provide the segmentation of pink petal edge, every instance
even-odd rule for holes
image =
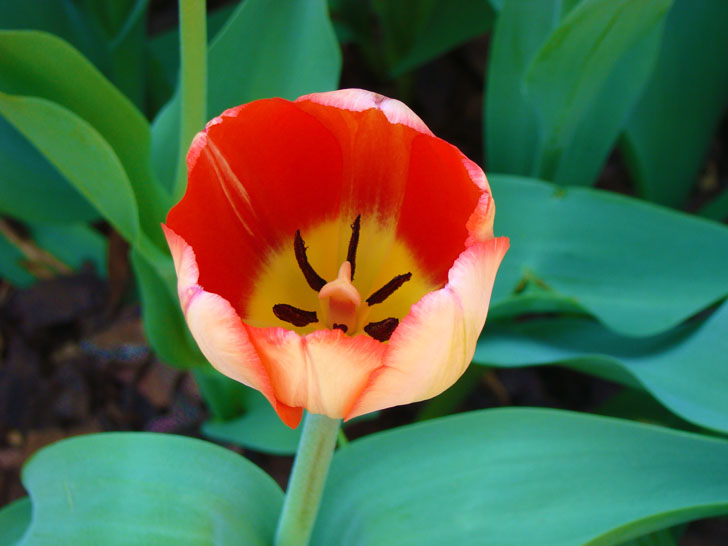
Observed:
[[[447,285],[439,290],[428,294],[412,306],[407,316],[403,318],[388,343],[381,367],[373,372],[367,384],[347,414],[345,420],[386,408],[431,398],[447,389],[464,373],[472,358],[478,337],[484,325],[496,272],[509,246],[508,238],[500,237],[469,246],[456,260],[449,272]]]
[[[178,279],[178,293],[183,312],[189,328],[202,353],[215,368],[225,375],[239,382],[258,390],[266,397],[285,424],[292,428],[297,428],[302,416],[302,408],[294,408],[282,403],[276,398],[270,377],[249,337],[245,326],[229,302],[216,294],[207,292],[198,284],[199,272],[193,249],[175,232],[163,224],[162,228],[171,250]]]
[[[425,123],[408,106],[401,102],[367,90],[352,88],[326,92],[308,94],[297,98],[295,102],[310,101],[320,104],[357,112],[372,109],[380,109],[391,124],[402,124],[427,135],[434,136]]]

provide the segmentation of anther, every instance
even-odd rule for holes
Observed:
[[[409,272],[408,273],[399,275],[395,277],[387,283],[381,288],[376,291],[366,299],[367,304],[370,306],[383,302],[385,300],[403,284],[411,279],[413,273]]]
[[[306,280],[310,287],[316,291],[320,291],[326,283],[324,279],[318,275],[308,261],[306,253],[306,248],[299,229],[298,231],[297,229],[294,240],[294,250],[296,259],[300,269],[303,273]]]
[[[340,324],[334,323],[333,325],[333,329],[338,329],[345,333],[348,331],[348,328],[346,324]]]
[[[316,312],[303,310],[288,304],[275,304],[273,307],[273,312],[276,317],[295,326],[302,327],[312,323],[318,322],[318,318]]]
[[[377,322],[372,322],[364,326],[364,331],[373,338],[381,342],[388,341],[399,323],[398,318],[388,318]]]
[[[351,265],[351,279],[353,280],[355,272],[356,260],[356,256],[359,240],[361,215],[359,214],[351,225],[352,233],[349,242],[347,256],[347,260]]]

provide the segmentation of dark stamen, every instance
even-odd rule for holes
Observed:
[[[312,323],[318,322],[316,311],[308,311],[286,304],[275,304],[273,307],[273,312],[276,317],[295,326],[302,327]]]
[[[373,338],[381,342],[389,340],[392,334],[398,325],[399,321],[397,318],[389,318],[376,322],[372,322],[364,326],[364,331]]]
[[[353,280],[355,271],[357,247],[358,247],[360,228],[360,223],[361,215],[358,215],[351,226],[352,232],[348,247],[347,260],[351,265],[351,280]]]
[[[306,280],[310,287],[318,292],[327,283],[324,279],[318,275],[308,261],[306,253],[306,248],[299,229],[295,233],[294,246],[295,256],[300,269],[303,273]]]
[[[369,306],[383,302],[385,300],[403,284],[411,279],[412,273],[408,271],[408,273],[396,276],[382,287],[376,291],[365,300]]]
[[[340,324],[334,323],[333,325],[333,329],[338,329],[345,333],[347,332],[348,328],[346,324]]]

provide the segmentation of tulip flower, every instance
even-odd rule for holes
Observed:
[[[293,102],[281,99],[260,100],[230,109],[213,119],[194,139],[187,157],[188,187],[183,199],[170,211],[164,231],[174,259],[181,305],[188,325],[203,354],[220,373],[262,392],[287,426],[297,427],[305,408],[311,413],[346,419],[389,407],[432,398],[453,384],[467,368],[484,324],[496,272],[508,246],[508,239],[493,237],[494,203],[484,172],[452,145],[434,136],[421,119],[402,103],[367,91],[352,89],[303,96]]]

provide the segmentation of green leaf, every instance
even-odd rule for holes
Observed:
[[[541,131],[540,144],[534,171],[538,177],[559,181],[560,164],[563,156],[584,118],[584,114],[598,95],[621,58],[642,38],[650,34],[661,23],[669,8],[672,0],[585,0],[573,9],[544,43],[527,69],[524,82],[526,94],[539,118]],[[629,72],[634,73],[640,66],[644,69],[654,57],[654,43],[645,48],[648,58],[632,67]],[[628,98],[636,100],[639,89],[632,88]],[[620,111],[624,117],[631,105],[629,101]],[[594,127],[588,127],[589,131],[600,130]],[[616,134],[614,127],[609,129]]]
[[[138,216],[135,199],[129,180],[119,159],[109,144],[91,125],[65,108],[55,103],[40,98],[13,96],[0,93],[0,113],[52,163],[98,210],[128,241],[135,241],[138,233]]]
[[[708,150],[709,146],[728,100],[728,68],[721,57],[711,53],[728,50],[728,3],[722,0],[702,0],[698,6],[691,0],[676,0],[667,18],[663,41],[656,67],[648,85],[626,127],[622,144],[628,167],[642,194],[650,200],[673,206],[681,206],[689,195]]]
[[[334,89],[337,85],[341,66],[341,54],[327,13],[325,0],[277,3],[266,0],[246,0],[236,10],[211,44],[208,51],[208,116],[212,117],[231,107],[258,99],[276,96],[291,99],[307,93]],[[174,184],[179,131],[179,96],[177,96],[163,109],[155,120],[153,128],[153,145],[154,165],[159,177],[168,189]]]
[[[719,221],[723,221],[728,220],[728,188],[724,188],[717,196],[699,210],[698,213],[704,217]]]
[[[35,281],[35,277],[22,265],[26,257],[19,248],[0,231],[0,276],[16,286],[21,288],[29,286]]]
[[[245,385],[227,377],[214,369],[211,365],[194,368],[193,373],[198,387],[210,410],[213,419],[219,422],[233,420],[245,412],[255,391]],[[243,443],[233,442],[243,446]]]
[[[355,441],[335,454],[311,543],[318,546],[380,544],[415,545],[470,544],[496,544],[500,546],[608,546],[685,521],[728,513],[728,442],[642,424],[554,410],[509,408],[473,412],[429,421],[376,434]]]
[[[555,298],[564,298],[595,316],[612,330],[630,336],[652,335],[673,327],[695,313],[725,297],[728,291],[724,273],[728,268],[728,227],[719,224],[615,194],[586,188],[561,189],[544,182],[511,176],[491,175],[490,179],[498,209],[496,232],[511,237],[511,246],[499,271],[492,299],[494,309],[519,297],[514,292],[523,281],[534,280]]]
[[[30,523],[32,506],[29,497],[24,497],[9,504],[0,509],[0,535],[7,546],[15,546],[23,536]]]
[[[671,530],[665,529],[666,530],[661,530],[620,544],[619,546],[679,546],[675,539]]]
[[[728,434],[728,366],[720,365],[723,355],[728,354],[728,302],[724,304],[702,323],[694,321],[659,335],[647,338],[626,338],[609,332],[593,321],[581,318],[564,318],[532,320],[504,327],[496,324],[490,324],[477,346],[474,361],[490,366],[523,366],[561,363],[571,368],[620,380],[622,375],[632,376],[632,383],[638,383],[670,410],[689,422]]]
[[[101,233],[84,224],[29,224],[28,227],[35,243],[52,254],[61,261],[74,269],[79,269],[88,262],[94,266],[95,271],[99,276],[106,277],[107,269],[108,241]]]
[[[28,222],[61,222],[90,221],[98,218],[98,213],[87,201],[10,123],[0,116],[0,191],[0,212]]]
[[[0,0],[0,28],[18,30],[39,30],[54,34],[69,43],[78,50],[102,71],[107,71],[110,67],[111,61],[109,52],[103,32],[76,4],[73,0],[24,0],[20,3],[16,0]]]
[[[621,57],[612,70],[606,81],[595,94],[575,125],[573,135],[566,146],[559,153],[558,166],[551,180],[564,185],[590,185],[595,182],[607,158],[614,147],[630,113],[641,95],[648,80],[658,54],[663,28],[663,24],[658,24],[648,33],[642,37]]]
[[[247,544],[264,546],[272,543],[277,517],[284,499],[281,490],[271,478],[243,457],[213,444],[179,436],[144,433],[105,433],[67,439],[38,452],[24,467],[22,477],[33,501],[33,517],[22,546],[69,544],[81,546],[144,544],[204,545],[217,546]]]
[[[0,35],[0,90],[5,93],[43,98],[65,108],[94,128],[113,150],[124,169],[134,191],[135,199],[138,204],[142,228],[159,246],[164,243],[159,225],[166,212],[165,205],[169,198],[165,196],[152,171],[150,155],[150,125],[132,103],[77,51],[63,41],[49,34],[32,31],[2,31]]]
[[[296,452],[302,428],[292,429],[283,424],[266,399],[261,395],[246,388],[247,409],[243,415],[227,421],[211,420],[204,423],[202,429],[204,435],[211,439],[222,442],[230,443],[263,452],[281,455],[292,455]]]
[[[140,292],[142,304],[142,317],[147,339],[157,355],[166,363],[181,368],[193,368],[206,365],[206,360],[189,333],[176,293],[176,285],[171,257],[167,256],[167,267],[171,270],[166,278],[160,275],[156,265],[149,262],[139,249],[135,247],[130,252],[131,263]]]
[[[539,48],[559,22],[562,13],[560,0],[504,0],[495,23],[486,80],[484,137],[488,170],[494,172],[530,175],[533,170],[533,165],[538,144],[538,119],[531,105],[527,102],[524,94],[523,79],[526,70]]]
[[[493,11],[487,0],[411,0],[394,2],[379,0],[372,4],[380,19],[389,68],[392,76],[399,76],[477,36],[487,32],[493,21]]]

